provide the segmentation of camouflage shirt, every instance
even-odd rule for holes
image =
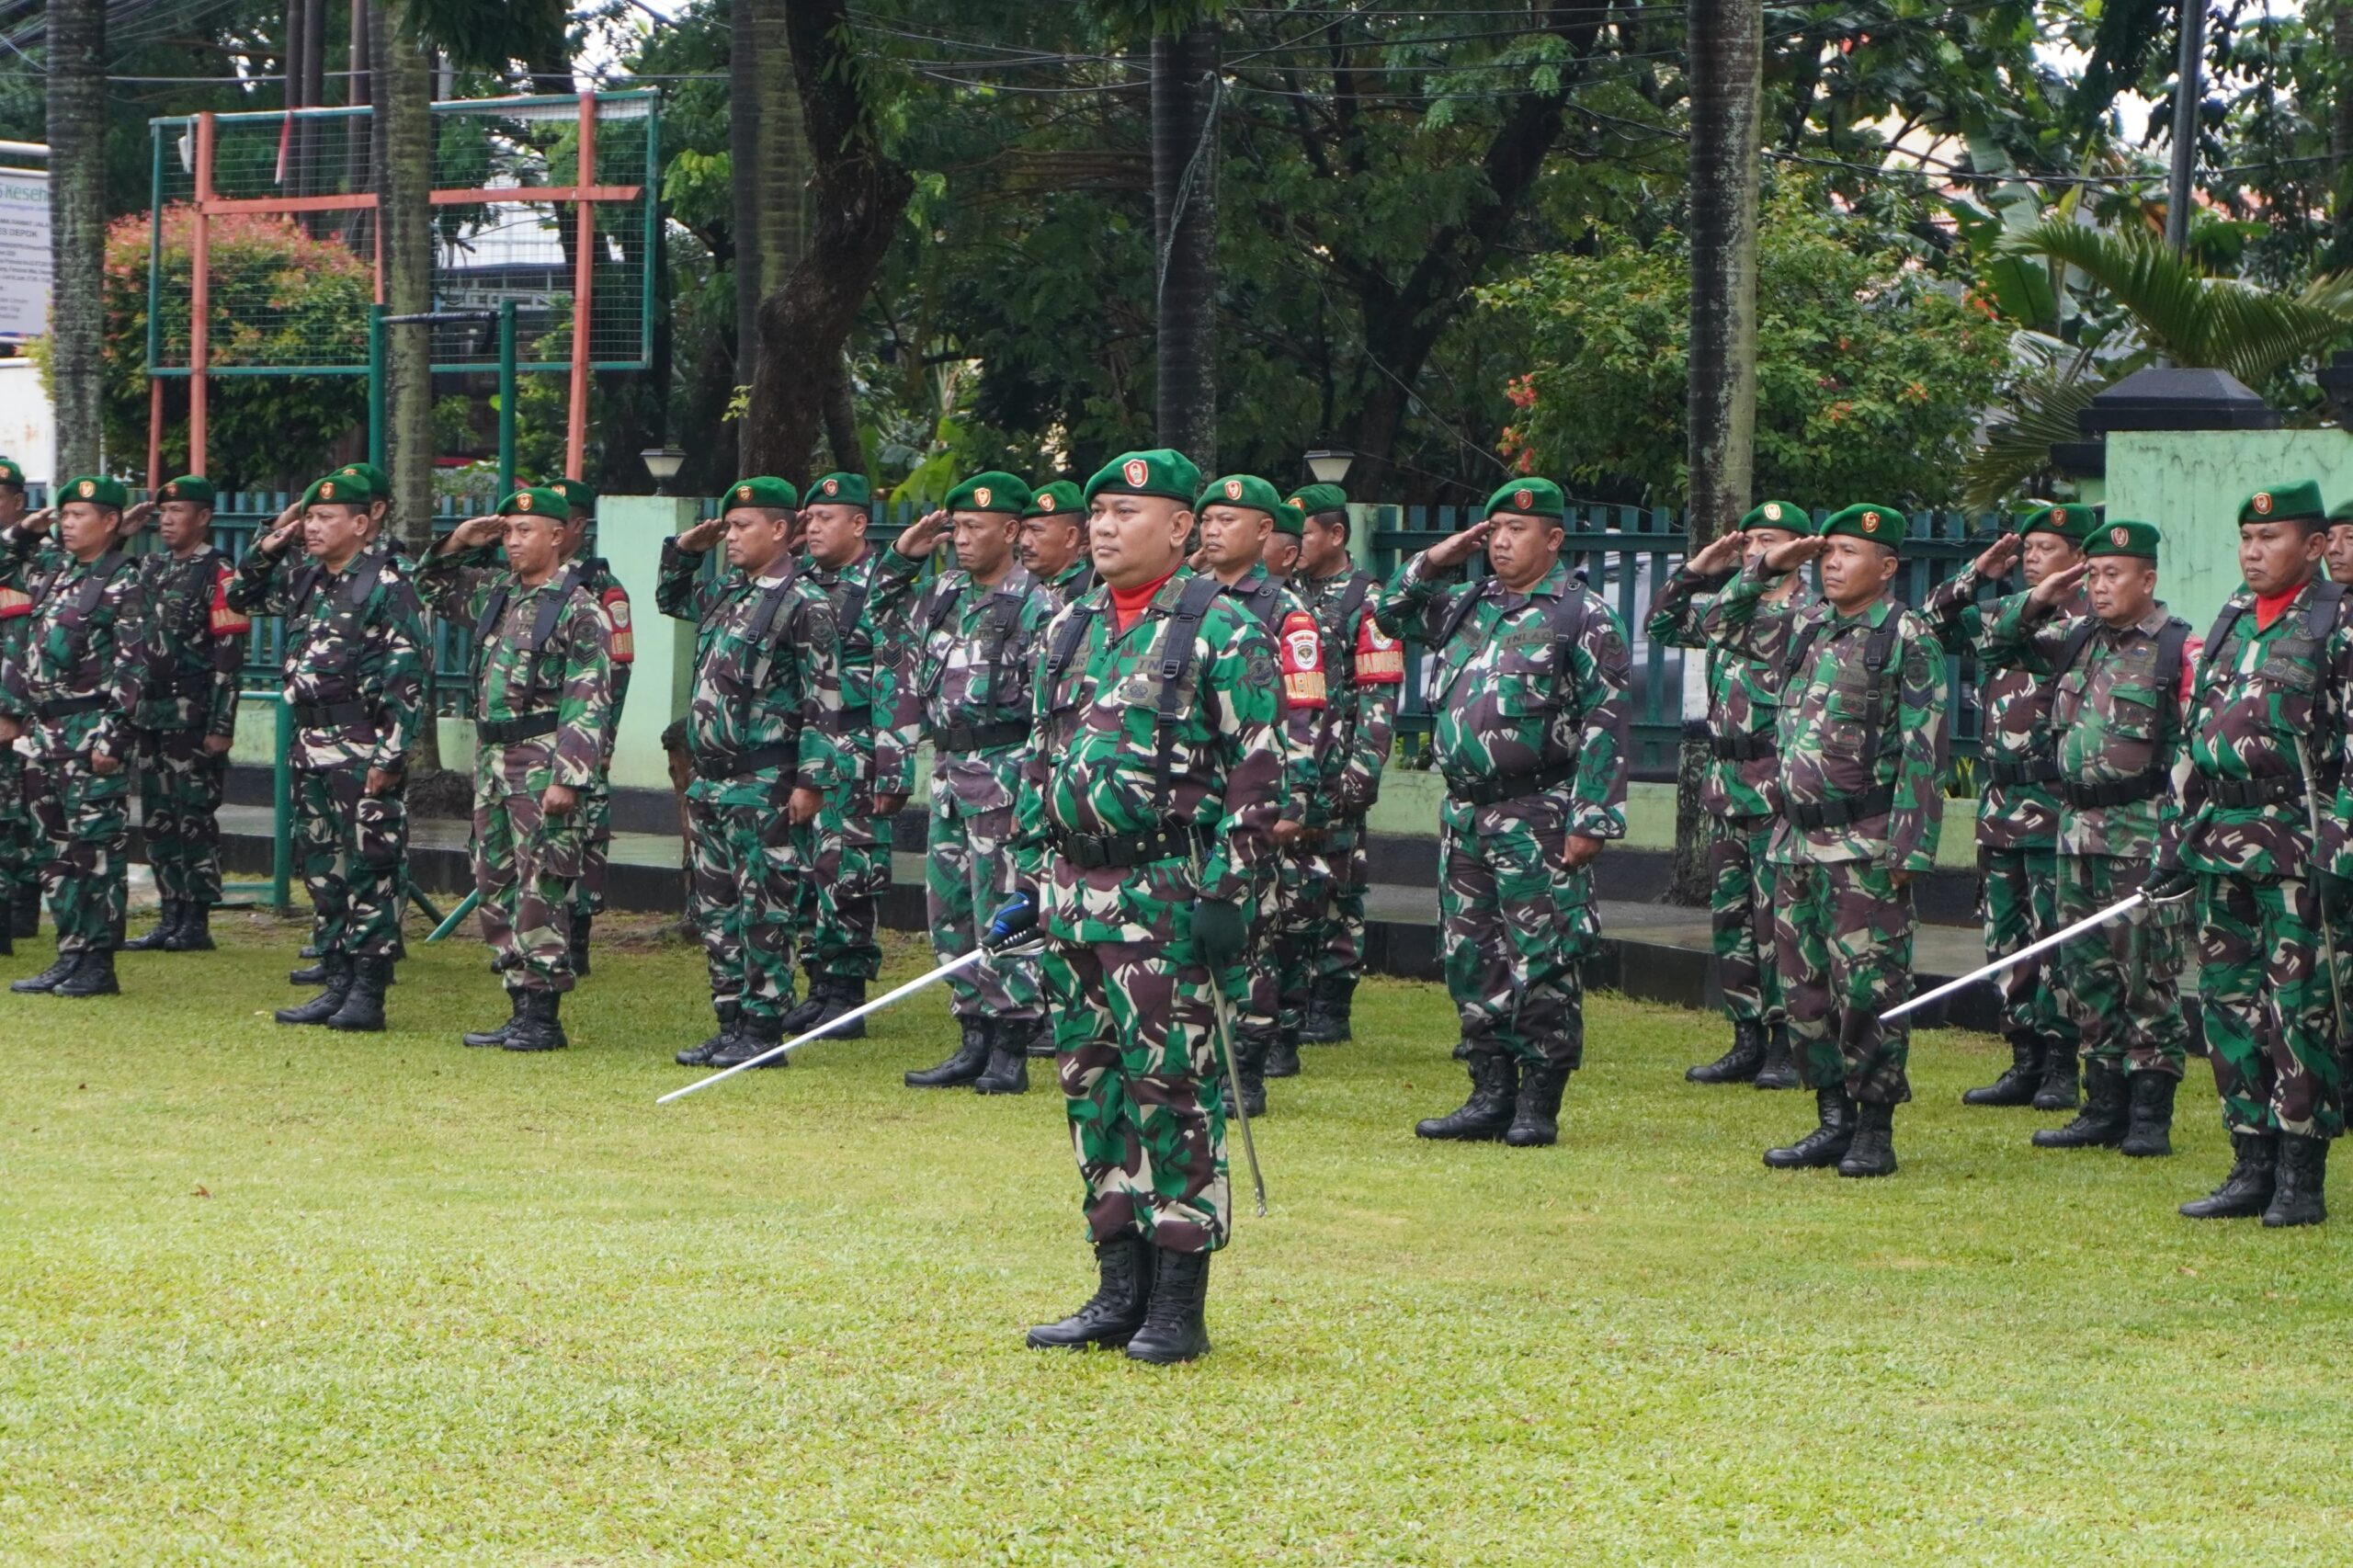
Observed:
[[[143,619],[135,564],[115,550],[86,562],[48,546],[43,537],[12,528],[0,557],[0,580],[31,596],[19,642],[0,680],[0,711],[27,724],[38,754],[54,759],[101,753],[127,762],[132,751],[126,722],[139,709],[149,656],[142,644]]]
[[[1273,578],[1259,562],[1222,590],[1222,596],[1256,619],[1275,641],[1280,678],[1279,727],[1285,745],[1285,781],[1280,820],[1296,822],[1311,829],[1324,826],[1328,817],[1328,801],[1324,788],[1325,761],[1337,747],[1331,731],[1324,642],[1314,619],[1288,583]]]
[[[1482,780],[1552,773],[1560,781],[1500,809],[1526,809],[1526,801],[1565,798],[1566,832],[1597,840],[1623,837],[1629,746],[1631,656],[1625,634],[1614,613],[1559,563],[1528,593],[1512,592],[1492,577],[1464,587],[1450,587],[1453,572],[1433,572],[1418,554],[1403,566],[1377,613],[1383,631],[1425,643],[1435,662],[1433,754],[1456,795]],[[1565,644],[1555,631],[1556,615],[1574,629]],[[1581,608],[1566,605],[1571,595],[1586,600]]]
[[[1393,739],[1396,709],[1404,676],[1404,644],[1378,625],[1380,584],[1370,573],[1346,569],[1325,579],[1294,578],[1294,585],[1323,631],[1332,747],[1325,762],[1324,784],[1332,817],[1361,817],[1376,801]],[[1353,611],[1347,609],[1352,588],[1363,587]]]
[[[287,697],[296,706],[295,765],[312,769],[359,765],[391,773],[402,771],[421,722],[426,649],[421,606],[405,557],[372,543],[335,573],[289,550],[274,556],[257,548],[246,553],[227,595],[228,606],[244,613],[282,616],[281,649]]]
[[[1283,742],[1278,731],[1277,660],[1272,639],[1250,614],[1222,596],[1211,600],[1200,624],[1165,747],[1159,722],[1162,646],[1191,571],[1180,567],[1124,632],[1117,630],[1108,588],[1098,586],[1056,616],[1044,639],[1051,650],[1064,624],[1083,616],[1086,632],[1057,682],[1040,671],[1036,692],[1037,743],[1023,754],[1014,847],[1023,881],[1040,889],[1044,926],[1063,940],[1141,942],[1167,939],[1176,914],[1197,896],[1247,905],[1274,873],[1277,854],[1271,836],[1283,787]],[[1151,831],[1169,824],[1193,824],[1205,845],[1199,875],[1181,858],[1126,868],[1083,869],[1051,848],[1058,834],[1116,835]],[[1167,764],[1167,793],[1159,790],[1163,755]]]
[[[582,582],[596,599],[604,620],[611,674],[611,722],[606,728],[604,767],[608,773],[618,739],[620,722],[628,691],[634,653],[633,606],[626,589],[605,559],[592,556],[576,557]]]
[[[803,556],[803,573],[828,597],[839,630],[846,746],[861,779],[870,779],[875,793],[911,795],[915,785],[915,746],[903,726],[891,722],[892,704],[904,681],[900,640],[881,624],[874,610],[873,594],[881,553],[869,545],[856,560],[838,568],[826,567],[810,556]]]
[[[1802,664],[1784,683],[1778,710],[1781,822],[1777,828],[1770,857],[1778,863],[1875,860],[1894,870],[1923,871],[1933,868],[1942,817],[1941,777],[1949,740],[1946,657],[1925,619],[1883,595],[1851,616],[1823,600],[1808,605],[1790,619],[1789,657],[1802,653]],[[1724,591],[1716,610],[1726,636],[1736,639],[1766,603],[1764,597],[1787,575],[1743,569]],[[1869,808],[1882,790],[1887,803],[1844,824],[1802,829],[1789,816],[1790,807]],[[1875,678],[1869,666],[1872,633],[1894,622],[1885,667]]]
[[[1973,651],[1978,658],[1980,725],[1980,789],[1976,822],[1977,843],[1991,849],[2048,848],[2056,842],[2058,802],[2046,782],[1996,777],[2012,769],[2034,769],[2050,765],[2052,735],[2048,722],[2050,663],[2032,642],[1995,646],[1985,634],[1998,619],[2026,599],[2023,590],[1980,606],[1975,590],[1985,580],[1972,563],[1930,592],[1924,614],[1947,650],[1957,654]],[[2070,616],[2088,612],[2081,594],[2065,608]]]
[[[759,578],[726,567],[704,578],[702,556],[681,549],[674,538],[663,546],[656,600],[665,615],[697,623],[695,681],[687,721],[688,749],[699,764],[721,770],[759,753],[774,756],[739,774],[721,774],[697,782],[766,797],[771,778],[783,774],[794,786],[826,792],[847,781],[855,763],[846,753],[837,630],[829,599],[789,557],[777,571]]]
[[[222,554],[207,543],[182,560],[160,551],[140,558],[137,564],[145,629],[143,643],[150,661],[137,722],[145,730],[198,731],[208,735],[233,735],[249,617],[229,607],[227,597],[235,572]]]
[[[472,716],[478,726],[478,754],[500,744],[481,733],[481,727],[552,711],[557,719],[554,732],[511,744],[548,749],[553,782],[580,792],[594,789],[608,751],[613,712],[608,619],[582,569],[563,565],[539,585],[527,585],[513,573],[493,563],[487,550],[429,557],[419,573],[421,584],[438,614],[471,628],[481,628],[494,601],[500,601],[496,618],[474,641]],[[547,635],[539,641],[544,617]]]
[[[1801,595],[1756,604],[1733,634],[1721,625],[1720,593],[1733,573],[1705,578],[1684,567],[1660,588],[1645,628],[1652,641],[1706,652],[1707,724],[1711,755],[1701,794],[1701,807],[1715,816],[1738,821],[1766,817],[1776,811],[1779,766],[1777,746],[1780,679],[1796,619],[1812,602]],[[1755,756],[1725,756],[1716,750],[1717,743],[1756,752]]]
[[[904,661],[909,678],[893,703],[892,721],[903,744],[913,750],[910,723],[934,744],[934,790],[945,788],[968,810],[985,811],[1012,806],[1020,749],[1027,744],[1033,704],[1032,681],[1041,655],[1040,636],[1056,607],[1051,593],[1017,562],[995,588],[983,587],[962,570],[947,570],[919,589],[924,562],[901,555],[894,548],[884,550],[876,567],[871,605],[879,623],[905,643]]]
[[[1071,604],[1093,590],[1097,581],[1093,566],[1083,548],[1080,557],[1056,575],[1047,586],[1053,597],[1058,608]]]

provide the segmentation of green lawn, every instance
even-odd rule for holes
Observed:
[[[480,947],[453,941],[404,966],[382,1038],[274,1027],[295,934],[237,922],[231,952],[126,958],[119,1001],[0,1000],[0,1557],[14,1562],[2345,1562],[2353,1514],[2353,1213],[2310,1233],[2180,1221],[2172,1206],[2218,1180],[2227,1157],[2200,1062],[2171,1161],[2029,1152],[2035,1112],[1962,1112],[1956,1093],[1994,1068],[1984,1037],[1924,1036],[1893,1181],[1768,1174],[1756,1153],[1805,1123],[1804,1096],[1687,1087],[1681,1067],[1718,1046],[1712,1019],[1600,998],[1553,1152],[1421,1145],[1410,1123],[1460,1098],[1449,1008],[1435,987],[1376,983],[1359,998],[1360,1044],[1314,1050],[1259,1130],[1275,1212],[1242,1221],[1212,1279],[1214,1356],[1177,1370],[1023,1350],[1022,1325],[1065,1312],[1092,1287],[1058,1099],[907,1092],[897,1079],[948,1043],[941,1002],[911,1003],[875,1032],[657,1111],[654,1096],[686,1079],[668,1053],[706,1028],[696,959],[676,945],[606,958],[568,1017],[575,1049],[540,1059],[459,1049],[454,1033],[495,1010]],[[10,979],[45,961],[45,942],[0,966]]]

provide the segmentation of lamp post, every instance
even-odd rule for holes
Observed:
[[[667,495],[667,485],[675,479],[684,463],[687,455],[677,449],[665,447],[642,449],[641,456],[650,476],[654,482],[657,494]]]
[[[1356,453],[1345,449],[1319,449],[1306,452],[1304,460],[1314,482],[1320,483],[1341,484],[1353,463]]]

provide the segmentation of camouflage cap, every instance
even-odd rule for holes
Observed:
[[[845,472],[826,473],[810,485],[807,497],[809,505],[851,505],[862,507],[870,506],[871,497],[869,481],[865,474]]]
[[[1212,505],[1227,506],[1260,511],[1276,519],[1280,527],[1279,512],[1285,505],[1279,492],[1267,481],[1255,475],[1234,474],[1212,481],[1204,486],[1193,502],[1197,512]]]
[[[2327,517],[2317,483],[2303,481],[2255,492],[2239,508],[2238,525],[2283,521],[2324,522]]]
[[[2117,556],[2131,557],[2155,562],[2163,537],[2157,528],[2147,522],[2132,519],[2116,519],[2100,525],[2082,540],[2087,556]]]
[[[1490,497],[1482,515],[1483,519],[1500,513],[1513,513],[1563,519],[1566,510],[1565,496],[1560,486],[1551,481],[1539,478],[1527,478],[1508,483],[1497,489]]]
[[[129,505],[127,489],[120,481],[102,475],[78,476],[67,482],[52,497],[54,504],[61,506],[74,502],[85,502],[119,510]]]
[[[1308,516],[1346,509],[1347,499],[1340,485],[1318,483],[1302,486],[1294,491],[1289,498],[1290,504],[1299,507]]]
[[[1086,505],[1078,485],[1071,481],[1056,480],[1034,490],[1027,512],[1027,516],[1047,516],[1085,513]]]
[[[518,488],[505,497],[498,505],[498,515],[533,515],[551,517],[560,522],[566,520],[571,507],[569,497],[553,483],[545,486]]]
[[[348,465],[316,481],[306,490],[301,504],[305,508],[318,503],[366,506],[381,498],[380,493],[371,479],[372,470],[367,470],[367,465]]]
[[[1824,521],[1818,531],[1824,539],[1845,535],[1884,545],[1892,550],[1901,550],[1908,528],[1906,516],[1901,508],[1877,504],[1856,504],[1840,510]]]
[[[958,511],[1019,514],[1027,508],[1032,494],[1029,484],[1018,476],[1001,471],[990,471],[971,476],[951,489],[942,504],[947,511]]]
[[[2019,519],[2016,532],[2022,538],[2040,533],[2053,533],[2081,546],[2100,525],[2100,509],[2093,506],[2078,503],[2051,505],[2034,509]]]
[[[1106,464],[1086,482],[1082,497],[1090,503],[1099,494],[1131,494],[1170,498],[1191,507],[1201,484],[1199,467],[1183,455],[1169,449],[1153,449],[1126,453]]]
[[[799,506],[799,497],[794,486],[782,479],[770,476],[753,476],[741,479],[732,484],[721,498],[722,508],[740,506],[791,510]]]
[[[1275,532],[1297,539],[1303,539],[1307,512],[1294,503],[1286,501],[1279,503],[1274,515]]]
[[[549,481],[540,488],[557,494],[564,499],[568,511],[594,514],[601,498],[597,488],[586,481],[565,477]]]
[[[158,502],[179,501],[188,502],[209,508],[215,505],[217,498],[215,487],[208,479],[195,475],[185,475],[166,482],[157,493],[155,498]]]
[[[1796,504],[1779,500],[1766,500],[1745,515],[1738,526],[1740,532],[1759,528],[1777,528],[1801,535],[1812,534],[1813,528],[1812,515],[1807,509]]]
[[[0,458],[0,484],[13,485],[20,489],[26,483],[22,466],[13,459]]]

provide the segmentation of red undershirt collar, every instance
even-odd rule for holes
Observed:
[[[1114,612],[1115,631],[1123,633],[1137,620],[1155,596],[1175,576],[1176,568],[1172,568],[1169,572],[1152,583],[1133,589],[1125,589],[1113,585],[1110,590]]]

